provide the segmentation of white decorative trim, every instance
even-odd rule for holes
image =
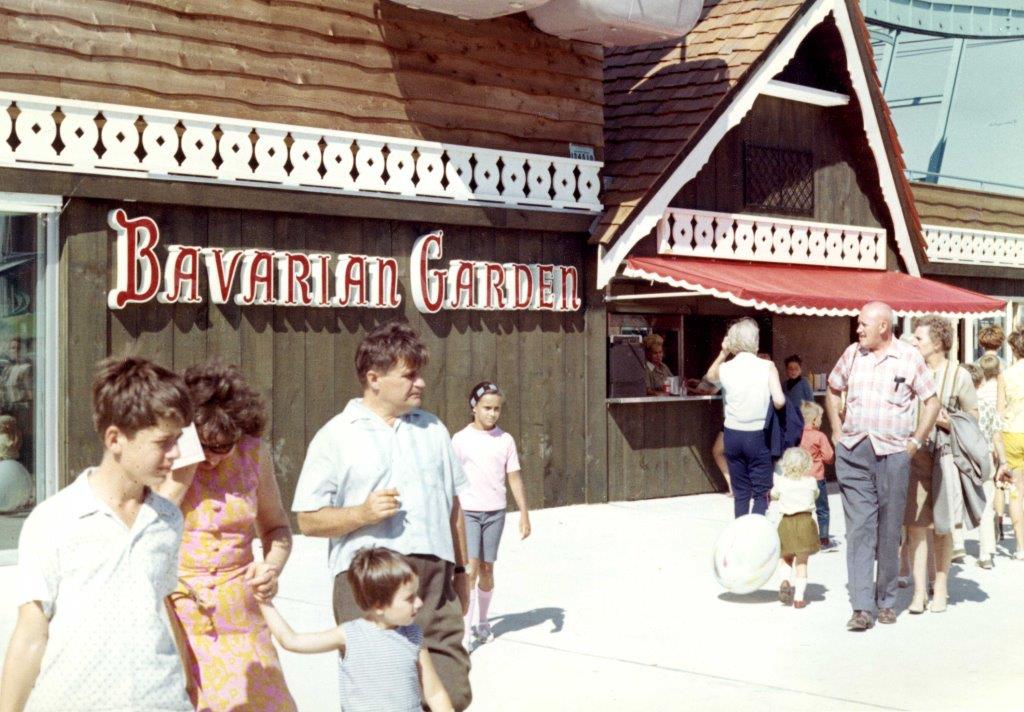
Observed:
[[[930,262],[960,264],[974,264],[1018,268],[1024,268],[1024,234],[1004,233],[947,226],[921,225],[927,246],[926,253]]]
[[[707,287],[698,283],[692,283],[685,280],[668,277],[659,273],[637,268],[632,268],[627,265],[623,270],[622,275],[629,278],[643,279],[668,285],[726,300],[739,306],[766,310],[782,314],[810,316],[858,316],[860,309],[797,307],[759,300],[742,298],[732,292]],[[982,317],[1003,315],[1003,310],[988,312],[937,312],[933,310],[909,311],[896,309],[895,313],[899,316],[922,316],[928,314],[936,314],[953,319],[962,318],[966,316]]]
[[[827,108],[848,105],[850,100],[848,95],[778,80],[771,80],[765,86],[761,93],[763,95]]]
[[[682,187],[695,177],[727,132],[740,123],[769,83],[788,63],[807,34],[830,14],[834,14],[843,40],[848,69],[861,109],[868,141],[880,173],[883,198],[890,212],[895,231],[896,245],[907,266],[907,273],[916,276],[920,275],[893,177],[893,167],[889,164],[878,123],[867,87],[867,79],[860,61],[852,28],[843,0],[817,0],[796,23],[762,65],[755,72],[697,144],[637,214],[633,215],[625,228],[613,243],[601,253],[597,271],[597,288],[608,284],[633,247],[656,227],[669,203]]]
[[[593,213],[601,210],[599,198],[601,162],[236,119],[0,92],[0,166],[29,169],[224,184],[423,201]],[[9,109],[13,104],[19,112],[12,122]]]
[[[722,213],[669,207],[657,227],[658,253],[662,255],[690,256],[791,264],[819,265],[850,268],[885,269],[886,246],[886,231],[877,228],[830,224],[775,217]]]

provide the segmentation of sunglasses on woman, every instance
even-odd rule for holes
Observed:
[[[233,443],[215,445],[211,444],[203,443],[202,446],[208,453],[219,455],[224,455],[229,453],[235,444]]]

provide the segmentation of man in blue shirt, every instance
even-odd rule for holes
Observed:
[[[333,593],[334,615],[339,624],[363,615],[344,576],[357,550],[367,546],[383,546],[404,555],[419,577],[422,606],[414,622],[423,629],[425,646],[456,710],[464,710],[471,701],[468,654],[461,644],[469,590],[465,572],[466,554],[464,521],[458,497],[470,485],[453,451],[448,431],[437,417],[419,408],[426,385],[421,375],[429,354],[418,336],[407,324],[394,320],[376,329],[362,341],[356,352],[356,374],[363,388],[363,398],[352,399],[342,412],[326,423],[311,440],[297,486],[292,508],[304,535],[329,537],[329,565],[335,580]]]

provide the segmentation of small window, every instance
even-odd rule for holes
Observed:
[[[746,208],[757,212],[812,217],[814,213],[814,185],[813,154],[808,152],[743,143],[744,184],[744,202]]]

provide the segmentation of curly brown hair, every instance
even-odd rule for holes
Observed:
[[[1024,358],[1024,327],[1018,327],[1013,330],[1008,338],[1008,342],[1015,358],[1020,359]]]
[[[937,315],[924,315],[926,316],[917,317],[912,320],[912,327],[914,331],[923,326],[927,327],[932,341],[939,346],[944,353],[948,353],[951,349],[953,344],[954,332],[951,324],[949,320]]]
[[[216,359],[189,367],[183,376],[195,407],[195,423],[202,444],[217,447],[236,444],[245,436],[261,437],[266,424],[266,413],[264,399],[245,380],[237,366],[223,364]]]
[[[985,327],[978,332],[978,342],[986,351],[996,351],[1001,348],[1005,340],[1005,332],[1001,325],[994,324]]]

